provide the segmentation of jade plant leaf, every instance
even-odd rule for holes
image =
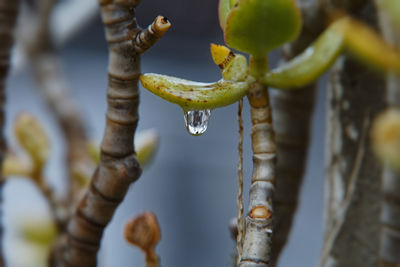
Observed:
[[[34,164],[37,169],[41,169],[48,159],[50,154],[50,144],[46,133],[44,129],[38,120],[32,115],[25,112],[20,114],[17,118],[15,122],[14,129],[15,135],[19,143],[30,156]]]
[[[176,104],[180,106],[185,110],[195,110],[212,109],[229,105],[236,102],[246,94],[248,89],[248,83],[244,82],[237,82],[221,80],[214,83],[203,83],[191,81],[169,76],[149,73],[140,76],[140,81],[145,88],[156,95],[168,101]]]
[[[247,59],[242,55],[233,53],[230,49],[222,45],[212,44],[210,46],[210,50],[213,60],[216,65],[220,67],[222,73],[222,77],[226,80],[237,81],[243,81],[247,78],[248,72],[248,68]]]
[[[266,74],[262,81],[266,85],[281,89],[296,89],[316,81],[325,71],[329,69],[343,50],[347,50],[352,55],[365,64],[381,72],[393,72],[400,75],[400,51],[384,42],[379,35],[366,25],[349,17],[343,17],[330,25],[308,49],[290,61]]]
[[[393,71],[398,74],[400,74],[400,51],[394,47],[388,44],[381,38],[379,34],[365,24],[354,19],[348,19],[348,24],[343,25],[346,39],[346,47],[349,52],[368,65],[377,70],[383,72]]]
[[[265,85],[280,89],[293,89],[300,88],[317,80],[324,72],[330,68],[342,51],[345,44],[345,34],[342,29],[347,23],[347,20],[342,20],[332,24],[323,34],[321,34],[315,42],[303,52],[290,61],[277,68],[267,73],[262,81]]]
[[[391,17],[396,23],[400,24],[400,1],[398,0],[381,0],[377,2],[380,3],[385,10]]]
[[[282,45],[295,39],[300,31],[301,25],[301,18],[300,13],[293,0],[240,0],[232,7],[228,6],[228,1],[221,0],[220,5],[220,20],[222,23],[227,15],[225,23],[223,26],[225,41],[227,45],[237,50],[257,56],[263,56],[268,52]],[[228,14],[226,14],[228,8],[231,8]]]
[[[228,16],[230,9],[231,9],[230,4],[230,0],[220,0],[219,3],[219,22],[222,29],[224,30],[226,20]]]

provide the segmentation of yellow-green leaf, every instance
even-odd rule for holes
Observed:
[[[388,164],[397,171],[400,172],[400,110],[396,109],[389,109],[378,116],[375,120],[373,124],[371,136],[373,149],[377,157],[383,162]]]
[[[265,55],[267,52],[279,47],[285,43],[292,41],[297,37],[301,27],[301,18],[300,13],[293,0],[239,0],[237,4],[230,9],[224,28],[224,35],[226,43],[231,47],[240,51],[252,54],[252,55],[261,56]],[[222,3],[223,17],[226,13],[226,3]]]
[[[9,153],[7,153],[3,163],[2,174],[3,178],[7,178],[10,176],[18,176],[29,177],[31,174],[33,169],[31,165],[23,159]]]
[[[204,83],[191,81],[169,76],[149,73],[140,76],[140,80],[144,88],[145,88],[156,95],[168,101],[176,104],[180,106],[185,110],[195,110],[212,109],[229,105],[236,102],[246,94],[248,89],[248,83],[244,82],[236,82],[221,80],[214,83]]]
[[[14,131],[19,143],[31,157],[33,161],[36,169],[41,169],[46,162],[49,156],[50,152],[50,146],[48,138],[46,133],[42,126],[39,122],[35,117],[28,113],[21,113],[18,117],[15,123],[14,127]]]
[[[400,1],[398,0],[381,0],[377,2],[384,8],[387,13],[396,23],[400,24]]]
[[[141,167],[145,167],[146,166],[151,162],[154,157],[159,146],[159,136],[157,132],[153,129],[147,129],[149,130],[142,131],[135,135],[135,147],[137,158],[139,162]]]
[[[230,0],[220,0],[219,3],[219,22],[222,29],[223,30],[224,30],[227,17],[228,17],[229,12],[231,8],[230,7]]]
[[[244,81],[248,74],[248,68],[247,59],[242,55],[233,53],[230,49],[222,45],[211,44],[210,49],[213,60],[215,64],[219,66],[222,72],[222,76],[225,80],[236,81]]]
[[[311,46],[298,56],[280,67],[266,74],[262,81],[266,85],[281,89],[293,89],[301,87],[311,83],[318,79],[325,71],[329,69],[343,50],[346,49],[353,55],[366,64],[382,72],[387,72],[392,71],[400,75],[400,51],[384,42],[382,38],[368,26],[349,17],[343,17],[332,24],[328,28]]]
[[[56,226],[49,218],[43,217],[29,217],[24,220],[20,225],[20,231],[24,238],[32,242],[39,244],[45,244],[50,245],[58,235]]]
[[[341,29],[343,24],[347,23],[347,20],[342,20],[334,23],[308,48],[302,53],[290,61],[266,74],[266,75],[262,81],[268,86],[281,89],[293,89],[302,87],[311,83],[318,79],[326,70],[330,68],[342,51],[344,46],[345,39],[343,31],[337,29],[337,28]]]
[[[349,19],[347,24],[342,26],[345,27],[346,39],[346,48],[354,55],[365,63],[378,70],[386,72],[389,71],[393,71],[400,75],[400,51],[397,49],[389,45],[373,30],[365,24],[355,20],[356,19]]]

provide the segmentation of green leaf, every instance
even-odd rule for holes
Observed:
[[[263,56],[268,52],[282,45],[295,39],[300,31],[301,25],[301,18],[300,13],[293,0],[239,0],[237,4],[230,10],[224,28],[224,34],[226,43],[231,47],[240,51],[252,54],[258,56]],[[223,19],[226,15],[227,1],[221,1],[220,8],[220,17]]]
[[[38,120],[34,116],[30,114],[25,112],[20,114],[17,118],[15,122],[14,129],[15,134],[19,143],[30,156],[37,170],[40,170],[47,161],[49,157],[50,151],[50,146],[48,138],[46,133],[44,129]]]
[[[25,239],[29,241],[37,244],[50,245],[54,241],[58,234],[56,226],[50,218],[44,217],[33,217],[31,216],[24,219],[19,225],[20,229],[19,229]]]
[[[248,87],[248,83],[244,82],[237,82],[221,80],[214,83],[203,83],[191,81],[169,76],[149,73],[140,76],[140,80],[144,88],[145,88],[156,95],[168,101],[176,104],[180,106],[185,110],[193,110],[212,109],[229,105],[237,101],[247,94]]]
[[[367,25],[354,19],[348,18],[347,24],[343,25],[343,30],[345,33],[346,41],[346,47],[350,53],[366,64],[378,71],[385,72],[394,71],[398,76],[400,73],[400,51],[394,47],[386,43],[377,32],[376,32]]]
[[[399,173],[400,173],[400,110],[395,108],[390,108],[377,116],[373,123],[371,131],[372,148],[375,154],[382,163],[387,163],[388,165]]]
[[[333,24],[308,48],[302,53],[290,61],[266,74],[262,82],[269,86],[281,89],[293,89],[300,88],[317,80],[326,70],[330,68],[342,51],[344,47],[345,39],[345,35],[341,29],[343,24],[346,24],[347,21],[343,20]]]
[[[139,133],[135,135],[135,145],[136,155],[141,167],[143,168],[149,165],[150,161],[151,162],[154,157],[159,146],[159,138],[160,140],[158,133],[153,129],[146,129],[148,130],[137,132]]]
[[[377,2],[380,3],[385,10],[397,24],[400,24],[400,1],[398,0],[382,0]]]
[[[336,59],[345,48],[355,57],[376,70],[382,72],[393,72],[400,75],[400,51],[384,42],[378,34],[366,25],[356,20],[349,17],[343,17],[330,25],[326,31],[308,48],[302,53],[290,61],[278,68],[266,74],[262,81],[266,85],[281,89],[293,89],[302,87],[315,81],[334,63]]]
[[[220,0],[219,3],[219,22],[222,29],[223,30],[224,30],[226,21],[227,18],[230,10],[231,9],[230,4],[230,0]]]

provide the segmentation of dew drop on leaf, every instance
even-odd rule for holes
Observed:
[[[193,135],[202,135],[207,129],[208,123],[211,113],[212,112],[208,109],[204,110],[196,110],[186,111],[184,115],[185,122],[186,128],[189,133]]]

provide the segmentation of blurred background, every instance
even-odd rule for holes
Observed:
[[[227,229],[230,219],[236,216],[237,168],[237,143],[238,137],[237,104],[212,111],[207,133],[199,137],[191,136],[186,132],[182,110],[177,106],[166,102],[141,88],[140,119],[138,131],[154,127],[160,135],[160,147],[152,164],[145,170],[139,181],[132,185],[126,198],[118,210],[105,233],[100,256],[103,267],[120,266],[144,266],[144,256],[139,250],[128,245],[123,239],[123,227],[126,220],[143,211],[152,211],[157,215],[162,231],[162,240],[157,249],[164,267],[179,267],[230,266],[232,253],[235,246]],[[142,71],[166,74],[198,81],[210,82],[220,79],[219,69],[213,64],[209,51],[210,42],[224,44],[217,18],[217,0],[190,1],[182,0],[143,0],[137,10],[138,24],[147,26],[159,14],[167,16],[173,25],[170,31],[151,49],[142,56]],[[64,74],[74,97],[78,103],[91,137],[99,143],[102,138],[105,120],[108,51],[100,18],[97,14],[80,30],[60,46],[59,53],[64,69]],[[319,89],[318,102],[314,117],[311,144],[306,175],[303,186],[298,212],[289,242],[281,258],[279,266],[313,266],[317,263],[322,244],[323,173],[324,103],[324,91]],[[7,97],[7,138],[12,146],[16,143],[12,133],[12,123],[21,111],[27,111],[39,117],[49,134],[52,146],[51,159],[46,169],[46,175],[59,192],[63,192],[65,169],[63,165],[64,145],[60,131],[41,97],[37,92],[30,68],[21,66],[13,70],[8,80]],[[5,194],[6,249],[11,267],[33,266],[24,259],[36,252],[19,241],[13,228],[31,216],[49,216],[46,204],[32,184],[25,179],[12,179],[7,184]],[[245,124],[244,141],[244,155],[245,199],[247,203],[252,166],[250,139],[250,117],[248,104],[245,100],[244,117]],[[279,51],[271,54],[271,66],[278,65]],[[60,6],[73,0],[66,0],[60,2]],[[83,2],[93,0],[74,0]]]

